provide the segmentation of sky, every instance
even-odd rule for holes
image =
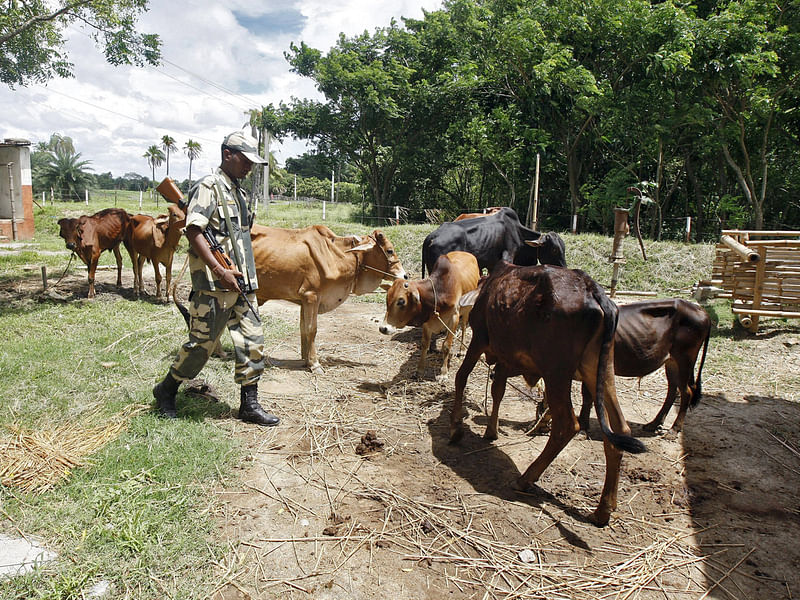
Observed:
[[[182,147],[189,139],[201,143],[202,155],[192,164],[192,179],[210,172],[219,164],[219,146],[226,133],[242,128],[249,120],[248,110],[297,98],[323,99],[310,79],[293,74],[284,56],[291,44],[303,42],[326,53],[336,42],[340,33],[351,36],[388,25],[393,17],[422,18],[423,12],[441,8],[441,0],[290,0],[281,4],[259,0],[210,1],[151,0],[149,11],[139,19],[138,31],[158,34],[162,42],[162,64],[156,67],[112,67],[84,30],[76,26],[69,28],[67,49],[75,77],[11,89],[0,83],[0,139],[23,138],[33,142],[47,141],[54,132],[72,138],[76,149],[95,174],[111,172],[115,178],[131,172],[150,177],[150,167],[142,154],[165,135],[175,138],[179,151],[170,153],[169,176],[180,181],[188,177],[189,162]],[[290,137],[270,147],[280,164],[307,151],[306,143]],[[166,164],[156,170],[156,180],[164,177]]]

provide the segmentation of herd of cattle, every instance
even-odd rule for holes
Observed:
[[[300,306],[301,353],[306,365],[315,373],[322,373],[315,343],[318,314],[333,310],[353,294],[372,293],[385,279],[387,309],[379,330],[386,335],[406,326],[423,328],[416,376],[423,377],[433,334],[446,331],[438,380],[447,376],[456,331],[461,328],[462,345],[467,322],[473,335],[455,378],[455,398],[450,417],[450,441],[457,442],[462,436],[462,402],[467,379],[481,357],[495,367],[491,387],[493,407],[484,438],[497,439],[498,413],[508,377],[522,376],[531,387],[543,379],[552,423],[550,436],[543,451],[519,479],[521,488],[530,488],[578,430],[588,430],[592,405],[603,435],[606,464],[605,484],[593,521],[604,526],[615,507],[622,451],[644,452],[644,445],[633,437],[617,401],[614,375],[640,378],[664,366],[669,388],[662,408],[645,429],[654,430],[662,424],[678,392],[682,400],[672,430],[681,430],[687,409],[698,402],[701,392],[701,375],[710,336],[710,320],[702,307],[677,299],[641,302],[618,307],[584,271],[566,269],[564,241],[555,233],[540,233],[524,227],[513,210],[503,207],[444,223],[425,238],[422,248],[422,279],[410,280],[386,235],[378,230],[367,236],[337,236],[326,226],[286,229],[253,225],[251,234],[259,285],[257,296],[259,305],[271,299],[287,300]],[[159,263],[166,267],[166,293],[170,286],[172,260],[186,220],[180,207],[169,204],[169,213],[154,218],[109,208],[90,216],[59,220],[60,235],[89,268],[89,297],[95,296],[94,276],[101,251],[113,251],[117,261],[117,285],[121,285],[120,243],[129,251],[134,269],[134,292],[143,293],[142,267],[146,259],[155,266],[156,294],[160,295]],[[582,381],[583,404],[578,419],[573,410],[570,395],[572,380]],[[702,348],[702,356],[696,378],[693,369]]]

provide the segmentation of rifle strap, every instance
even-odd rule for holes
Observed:
[[[238,245],[231,235],[233,231],[231,220],[225,199],[218,180],[215,179],[214,185],[215,193],[217,197],[217,202],[222,205],[224,217],[226,224],[231,247],[233,251],[233,257],[237,268],[243,275],[249,287],[251,283],[249,273],[240,254]],[[237,194],[237,205],[239,205],[239,212],[241,215],[242,207]],[[241,216],[240,218],[240,229],[241,227]]]

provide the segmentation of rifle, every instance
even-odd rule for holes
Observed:
[[[212,254],[217,261],[226,269],[232,269],[234,265],[222,246],[216,239],[214,235],[208,227],[201,232],[204,238],[208,244]],[[245,285],[243,276],[239,275],[236,280],[240,290],[240,294],[245,301],[257,321],[261,323],[259,316],[245,294],[244,289]]]

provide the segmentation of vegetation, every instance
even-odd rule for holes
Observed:
[[[148,0],[59,0],[55,2],[30,2],[12,0],[4,2],[0,20],[0,82],[12,88],[50,80],[55,77],[72,77],[72,66],[64,49],[65,41],[64,32],[72,23],[85,27],[97,45],[101,47],[107,61],[112,65],[133,64],[157,64],[160,59],[160,41],[158,35],[138,33],[136,26],[137,18],[147,10]]]
[[[302,44],[292,45],[286,55],[294,71],[314,81],[325,100],[296,99],[263,112],[259,125],[277,134],[312,139],[321,155],[340,158],[356,169],[378,216],[390,205],[404,206],[413,220],[423,220],[425,208],[457,212],[493,205],[512,205],[522,217],[529,213],[536,189],[537,155],[540,159],[540,223],[551,229],[567,230],[574,214],[581,230],[609,232],[612,226],[611,206],[632,204],[628,186],[644,187],[653,201],[646,218],[651,236],[659,238],[663,222],[692,216],[697,239],[714,239],[723,226],[788,229],[800,226],[800,147],[797,131],[798,82],[800,77],[800,7],[794,2],[765,3],[754,0],[674,3],[550,0],[446,0],[442,9],[349,38],[344,36],[327,52]]]

